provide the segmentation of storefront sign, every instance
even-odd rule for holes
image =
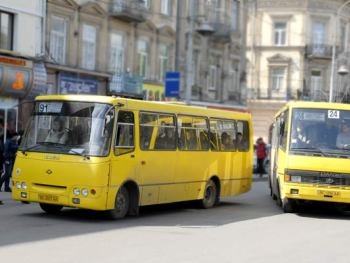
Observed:
[[[31,87],[32,75],[32,61],[10,57],[0,56],[0,95],[6,96],[21,97],[25,97],[29,91]]]
[[[40,63],[34,63],[33,70],[33,86],[29,94],[28,93],[28,97],[33,98],[38,95],[45,94],[47,94],[48,87],[47,82],[47,72],[45,66],[43,62],[38,62]]]
[[[76,74],[66,73],[62,73],[62,71],[59,75],[59,90],[61,94],[97,94],[98,88],[98,82],[95,78],[91,77],[87,77]]]

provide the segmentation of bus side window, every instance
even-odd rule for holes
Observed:
[[[238,151],[244,151],[244,152],[249,150],[249,137],[250,139],[249,132],[249,126],[247,121],[237,121],[237,127],[236,142],[236,146]]]
[[[209,149],[209,145],[208,132],[206,131],[201,131],[199,136],[200,138],[201,151],[202,150],[207,150]]]
[[[132,112],[120,111],[118,115],[117,128],[116,139],[115,150],[115,154],[118,155],[126,153],[131,152],[134,150],[134,116]]]

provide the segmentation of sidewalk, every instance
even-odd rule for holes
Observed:
[[[268,179],[268,174],[264,174],[261,178],[259,174],[253,174],[253,182],[256,181],[267,181]]]
[[[11,200],[12,200],[11,197],[11,193],[9,192],[5,192],[1,191],[0,194],[0,200],[4,202],[2,203],[5,203]]]

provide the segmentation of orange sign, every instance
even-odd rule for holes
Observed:
[[[11,65],[22,66],[26,66],[26,61],[22,59],[14,58],[10,57],[6,57],[0,56],[0,63],[11,64]]]
[[[24,73],[22,72],[16,72],[15,75],[15,79],[12,83],[12,88],[16,90],[22,90],[24,87]]]

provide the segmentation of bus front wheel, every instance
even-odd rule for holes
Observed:
[[[110,218],[115,219],[119,219],[125,217],[128,212],[130,202],[129,193],[126,187],[124,187],[124,186],[120,188],[116,196],[115,203],[115,207],[114,209],[109,211],[109,214]]]
[[[213,180],[209,180],[206,185],[204,191],[204,196],[201,202],[202,207],[206,209],[209,208],[213,207],[215,205],[217,198],[217,187]]]
[[[63,206],[59,205],[48,204],[44,203],[40,203],[39,206],[40,204],[41,209],[47,213],[52,214],[56,214],[60,212],[62,210]]]

